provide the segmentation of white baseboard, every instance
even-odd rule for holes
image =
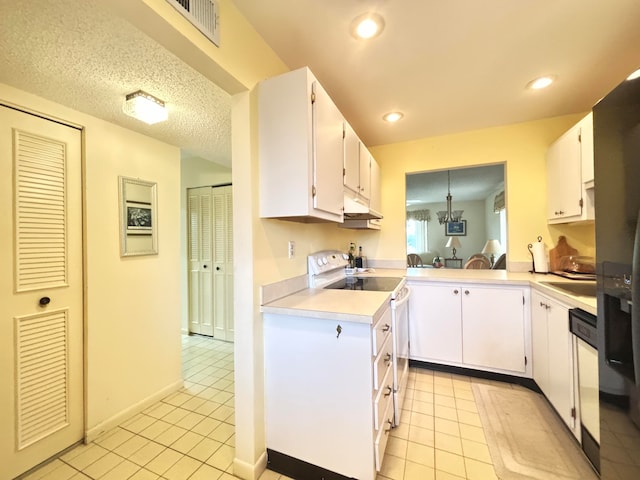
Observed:
[[[113,416],[101,422],[95,426],[85,430],[85,435],[84,442],[88,444],[107,431],[123,423],[137,414],[143,411],[163,398],[183,387],[184,381],[180,379],[169,385],[152,395],[134,404]]]
[[[248,463],[234,457],[233,466],[233,475],[244,480],[258,480],[259,478],[266,469],[267,465],[267,452],[265,451],[258,459],[255,464]]]

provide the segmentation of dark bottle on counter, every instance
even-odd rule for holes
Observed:
[[[354,243],[350,243],[350,245],[348,253],[349,260],[348,260],[350,269],[351,268],[355,268],[355,245]]]
[[[355,259],[355,264],[356,268],[364,268],[364,258],[362,254],[362,246],[359,246],[359,250],[358,255]]]

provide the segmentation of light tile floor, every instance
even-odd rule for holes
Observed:
[[[27,480],[78,480],[82,479],[119,480],[234,480],[232,464],[235,452],[233,344],[198,336],[183,336],[183,364],[184,388],[166,398],[90,443],[75,448],[27,476]],[[378,480],[491,480],[496,478],[471,388],[472,383],[481,380],[422,369],[411,368],[402,421],[399,427],[392,430]],[[285,476],[266,470],[259,480],[288,480]]]

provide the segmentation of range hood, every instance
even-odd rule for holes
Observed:
[[[344,220],[360,220],[383,219],[382,215],[377,211],[370,209],[369,205],[363,203],[363,201],[357,198],[353,198],[353,196],[345,193],[344,198]]]

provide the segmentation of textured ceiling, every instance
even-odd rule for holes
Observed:
[[[36,0],[18,1],[0,0],[0,81],[91,115],[180,147],[183,157],[199,157],[227,166],[231,165],[231,100],[228,94],[128,23],[105,10],[97,0],[72,1],[68,0]],[[122,113],[122,102],[125,95],[141,89],[165,101],[169,115],[169,121],[149,126]]]
[[[292,69],[308,64],[365,143],[371,146],[585,111],[640,64],[640,0],[322,0],[232,0],[279,56]],[[182,148],[183,156],[197,156],[230,166],[230,96],[120,17],[114,16],[110,0],[22,0],[0,0],[0,81]],[[121,113],[123,96],[140,88],[168,102],[169,122],[148,126]],[[383,15],[387,25],[382,35],[365,43],[349,35],[349,24],[356,15],[373,10]],[[523,88],[528,81],[541,74],[557,74],[558,82],[546,91],[532,92]],[[406,117],[393,126],[382,122],[381,115],[396,108],[404,112]],[[220,29],[226,27],[223,9]]]
[[[365,143],[372,146],[586,111],[600,98],[640,65],[640,0],[416,0],[233,0],[265,40],[291,69],[309,66]],[[386,19],[383,34],[369,41],[355,40],[349,33],[350,22],[357,16],[370,11],[378,12]],[[545,91],[527,91],[524,85],[541,74],[556,74],[559,81]],[[383,123],[382,115],[397,108],[405,113],[405,118],[393,125]]]

